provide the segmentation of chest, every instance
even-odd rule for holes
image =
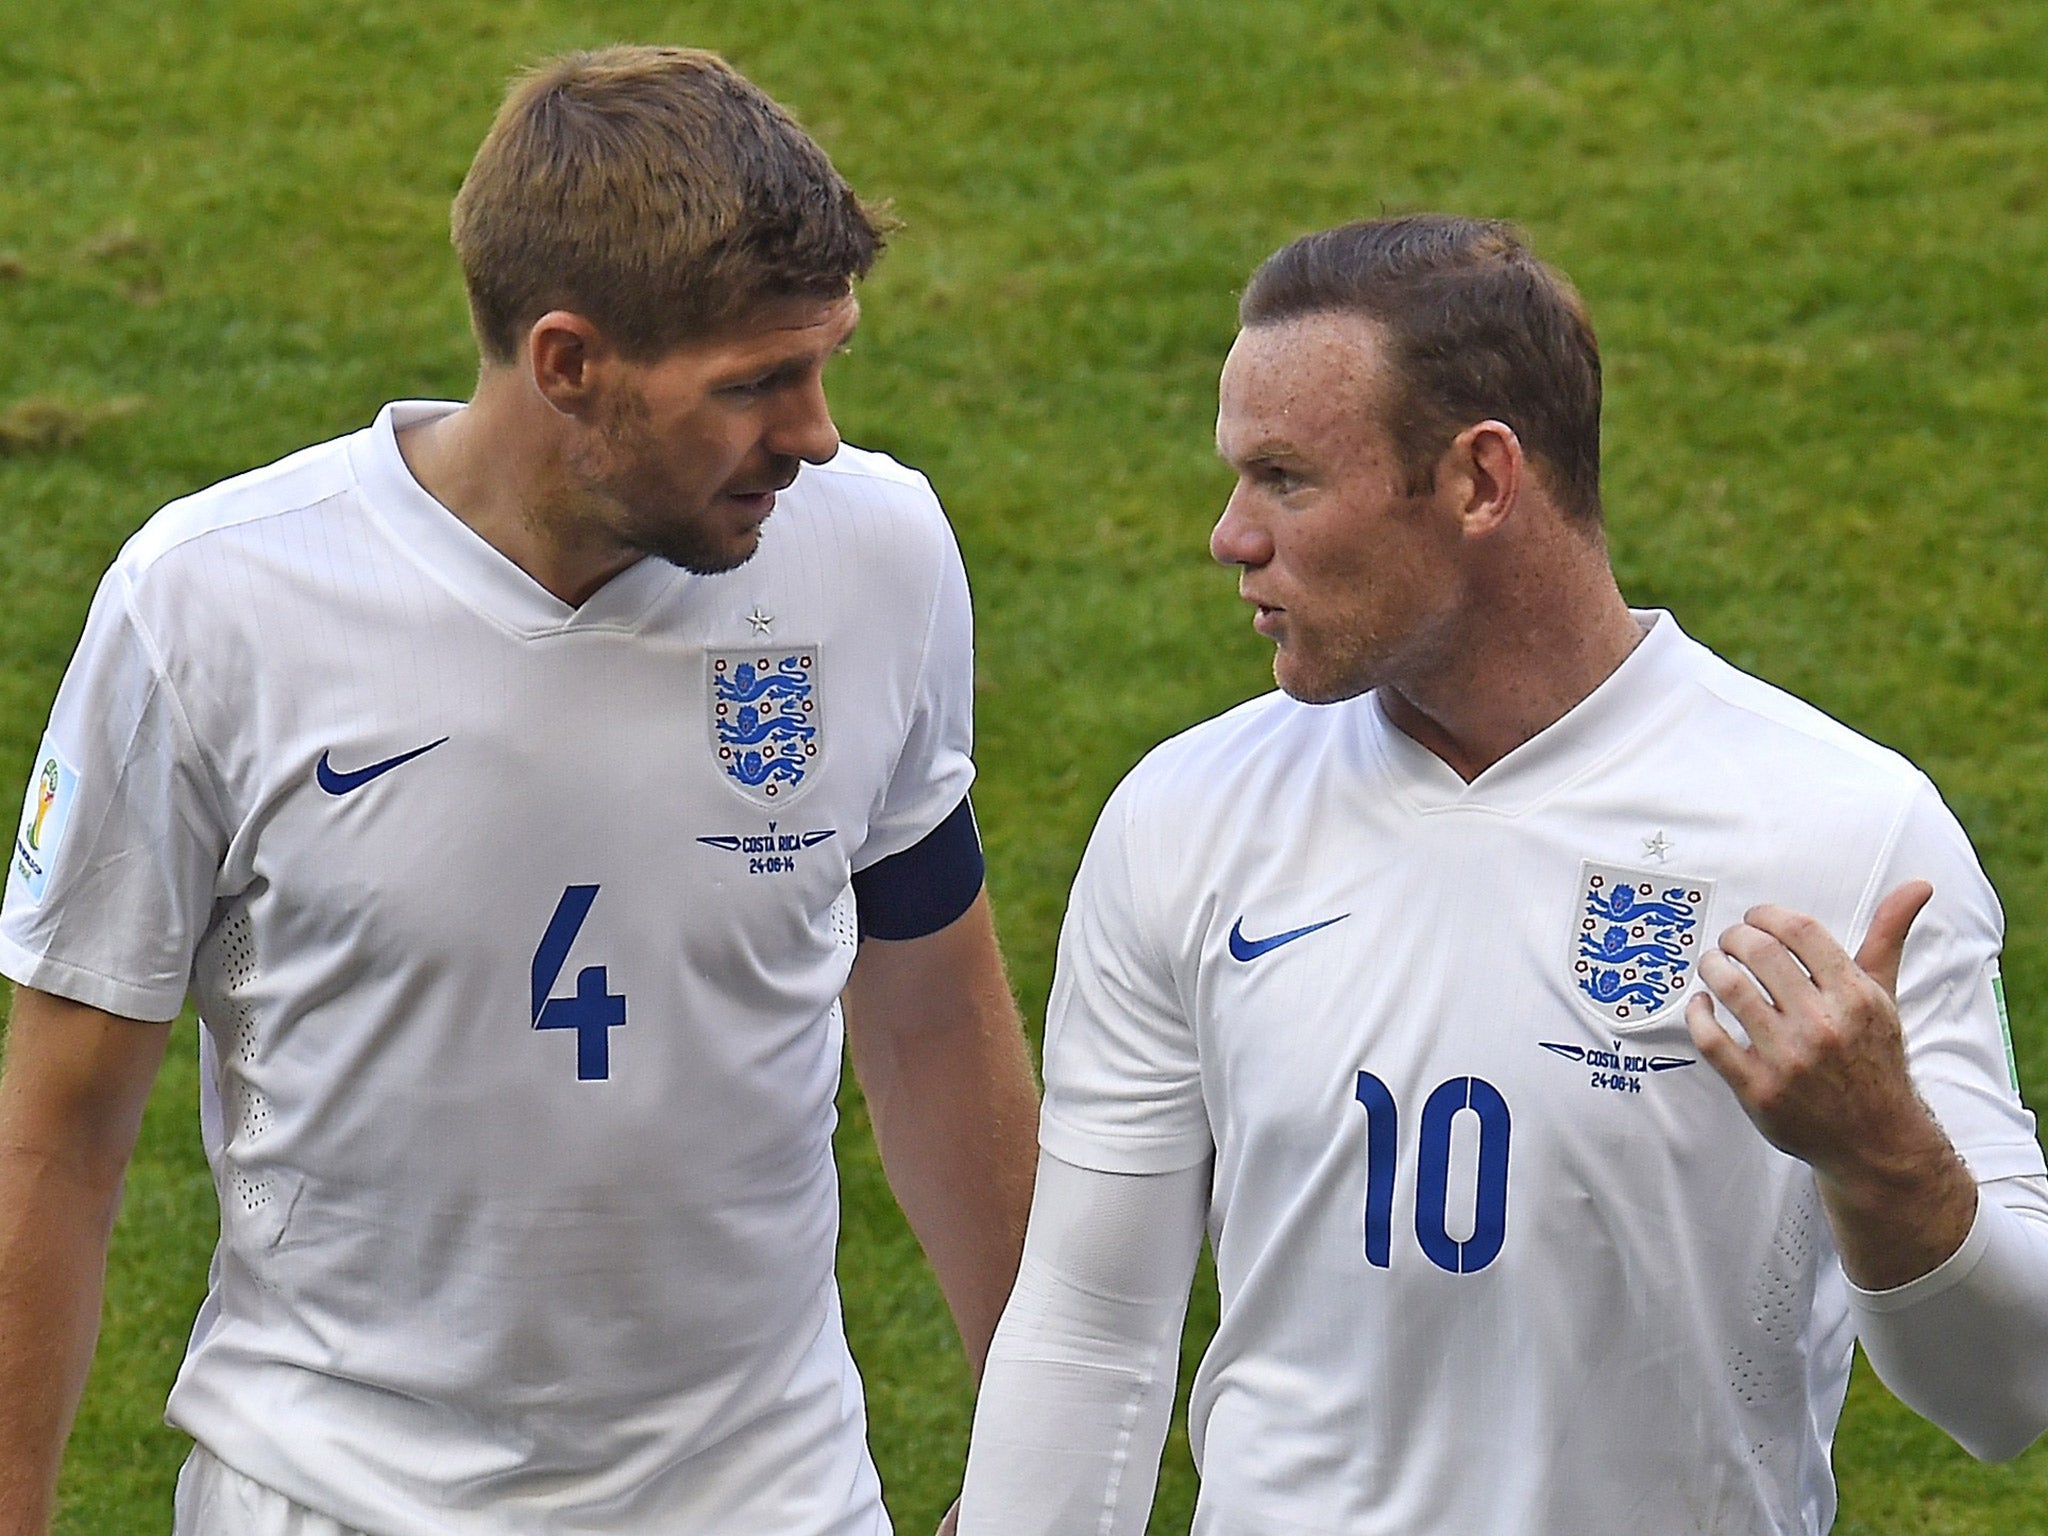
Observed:
[[[756,949],[823,937],[907,731],[915,653],[786,572],[770,568],[677,593],[638,624],[516,635],[423,586],[298,595],[251,617],[248,643],[207,681],[212,718],[200,724],[220,769],[232,832],[218,881],[223,902],[249,895],[278,933],[308,938],[346,926],[354,943],[416,953],[423,941],[502,948],[505,925],[542,934],[572,890],[592,887],[607,919],[628,922],[651,951],[717,943],[723,952],[676,957],[714,968],[748,964]],[[690,918],[714,910],[731,921],[707,926]]]
[[[1190,932],[1183,981],[1199,1041],[1204,1094],[1218,1146],[1219,1187],[1241,1174],[1265,1183],[1277,1167],[1295,1189],[1331,1182],[1337,1209],[1355,1209],[1354,1195],[1413,1222],[1418,1204],[1447,1206],[1455,1240],[1484,1240],[1488,1201],[1504,1216],[1509,1187],[1542,1188],[1574,1201],[1642,1205],[1646,1188],[1738,1187],[1782,1160],[1760,1140],[1687,1033],[1683,1005],[1698,989],[1698,958],[1749,907],[1766,899],[1801,906],[1844,933],[1868,876],[1868,859],[1814,857],[1766,816],[1679,798],[1540,818],[1386,815],[1347,828],[1330,822],[1292,843],[1269,842],[1223,864]]]

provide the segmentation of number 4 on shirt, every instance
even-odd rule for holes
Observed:
[[[584,967],[578,974],[574,995],[558,998],[550,995],[600,887],[594,884],[566,886],[532,960],[532,1026],[537,1030],[570,1029],[577,1031],[577,1078],[586,1082],[609,1078],[609,1031],[626,1023],[626,998],[609,992],[607,967],[600,965]]]

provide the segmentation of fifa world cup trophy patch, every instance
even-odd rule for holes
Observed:
[[[1613,1027],[1624,1029],[1642,1026],[1684,995],[1702,949],[1701,931],[1714,882],[1588,861],[1582,865],[1569,960],[1571,981],[1582,1000]]]
[[[27,791],[12,858],[9,883],[33,902],[41,902],[61,847],[79,778],[46,735],[39,749]]]
[[[786,803],[810,781],[822,748],[818,650],[814,645],[782,649],[723,650],[707,652],[711,745],[716,760],[728,783],[754,804],[768,807]]]

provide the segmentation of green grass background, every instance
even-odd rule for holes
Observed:
[[[645,3],[583,0],[0,0],[0,456],[0,777],[20,783],[98,571],[139,521],[169,497],[363,423],[386,397],[465,393],[473,365],[444,213],[509,69],[544,52],[629,38],[716,46],[794,108],[866,193],[892,198],[906,228],[867,291],[864,330],[833,382],[845,434],[927,469],[955,515],[978,598],[981,813],[1016,988],[1036,1021],[1063,895],[1093,815],[1115,779],[1157,738],[1267,686],[1267,657],[1203,543],[1227,484],[1210,451],[1215,371],[1231,336],[1234,293],[1257,258],[1299,231],[1365,213],[1426,207],[1517,217],[1589,297],[1608,357],[1608,495],[1617,564],[1634,600],[1674,607],[1694,635],[1922,762],[1959,809],[2008,905],[2008,980],[2023,1078],[2048,1083],[2048,647],[2044,647],[2048,6],[2006,2],[1543,0],[1500,9],[1464,3],[866,0]],[[150,1114],[113,1257],[106,1334],[65,1473],[64,1532],[160,1532],[181,1444],[157,1419],[203,1284],[214,1214],[195,1134],[195,1039],[184,1025]],[[927,1530],[953,1494],[971,1402],[942,1309],[880,1179],[857,1098],[847,1094],[844,1139],[848,1326],[869,1381],[875,1449],[901,1530]],[[2048,1530],[2048,1452],[1981,1469],[1859,1373],[1838,1444],[1844,1534]],[[1185,1531],[1194,1479],[1177,1435],[1152,1530]],[[26,400],[76,411],[38,448]],[[1196,1302],[1190,1350],[1214,1317],[1206,1290]]]

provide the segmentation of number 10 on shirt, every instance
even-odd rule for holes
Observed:
[[[535,1030],[574,1029],[577,1034],[577,1077],[584,1082],[609,1078],[609,1031],[626,1023],[626,998],[610,992],[606,966],[585,966],[578,974],[575,994],[559,998],[550,995],[600,888],[593,884],[566,886],[531,961],[532,1025]]]
[[[1417,1239],[1427,1259],[1450,1273],[1472,1273],[1487,1267],[1500,1252],[1505,1232],[1511,1118],[1505,1099],[1492,1084],[1478,1077],[1454,1077],[1436,1086],[1423,1105],[1417,1150],[1415,1225]],[[1359,1071],[1354,1092],[1367,1117],[1365,1252],[1369,1265],[1390,1268],[1392,1212],[1398,1142],[1399,1111],[1390,1088],[1371,1072]],[[1461,1240],[1448,1235],[1449,1179],[1453,1122],[1462,1110],[1477,1115],[1479,1136],[1471,1236]]]

